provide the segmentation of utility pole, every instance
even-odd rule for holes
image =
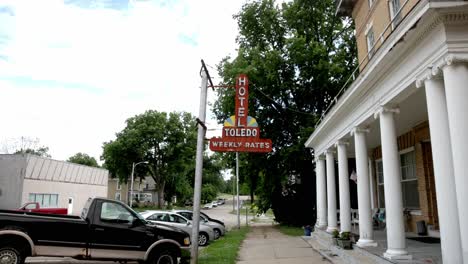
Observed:
[[[199,116],[197,120],[198,124],[198,131],[197,144],[196,159],[195,182],[194,188],[193,209],[192,227],[191,242],[191,257],[190,264],[197,264],[198,260],[198,243],[199,231],[200,211],[202,178],[203,162],[204,138],[205,140],[206,128],[205,122],[206,114],[207,92],[207,83],[209,78],[209,74],[207,70],[203,60],[202,59],[202,63],[201,78],[202,76],[201,88],[200,101]]]
[[[236,152],[236,184],[237,202],[237,228],[240,229],[240,208],[239,191],[239,154],[240,153]]]

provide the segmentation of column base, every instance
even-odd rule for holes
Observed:
[[[327,223],[318,223],[314,226],[317,228],[321,229],[325,229],[327,227]]]
[[[373,240],[369,239],[359,239],[356,244],[356,246],[361,247],[359,248],[372,247],[377,247],[378,243]]]
[[[409,253],[405,250],[397,249],[387,249],[387,250],[383,255],[384,258],[391,260],[412,260],[412,255],[408,254]]]
[[[334,227],[328,226],[326,230],[327,233],[331,233],[335,230],[338,230],[338,227]]]

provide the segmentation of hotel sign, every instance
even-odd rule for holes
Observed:
[[[263,153],[272,151],[272,144],[271,139],[264,139],[260,138],[260,130],[254,117],[248,116],[248,77],[244,74],[240,74],[236,80],[235,115],[225,120],[222,133],[222,137],[215,137],[210,140],[210,150],[218,152],[261,152]]]

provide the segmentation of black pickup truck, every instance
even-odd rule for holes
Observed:
[[[89,198],[80,216],[54,215],[12,211],[0,210],[0,264],[23,264],[27,256],[50,256],[71,257],[76,259],[97,260],[112,260],[119,261],[136,260],[140,263],[155,264],[176,264],[179,257],[185,257],[189,256],[190,241],[189,234],[181,230],[169,226],[149,224],[138,214],[122,202],[103,198]]]

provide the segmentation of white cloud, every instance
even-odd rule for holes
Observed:
[[[231,15],[239,11],[244,1],[194,0],[167,1],[163,7],[160,1],[133,1],[128,8],[122,10],[99,7],[82,7],[72,4],[66,4],[61,0],[30,0],[10,1],[0,0],[0,8],[6,6],[13,11],[13,15],[0,11],[0,93],[2,100],[0,107],[2,127],[0,134],[1,139],[25,136],[39,138],[42,144],[48,146],[54,159],[65,159],[78,152],[88,153],[98,159],[102,151],[101,144],[114,138],[114,134],[123,128],[125,119],[150,109],[161,111],[188,111],[198,116],[200,85],[200,58],[213,67],[226,55],[234,55],[237,26]],[[216,76],[215,69],[210,69],[211,75]]]

